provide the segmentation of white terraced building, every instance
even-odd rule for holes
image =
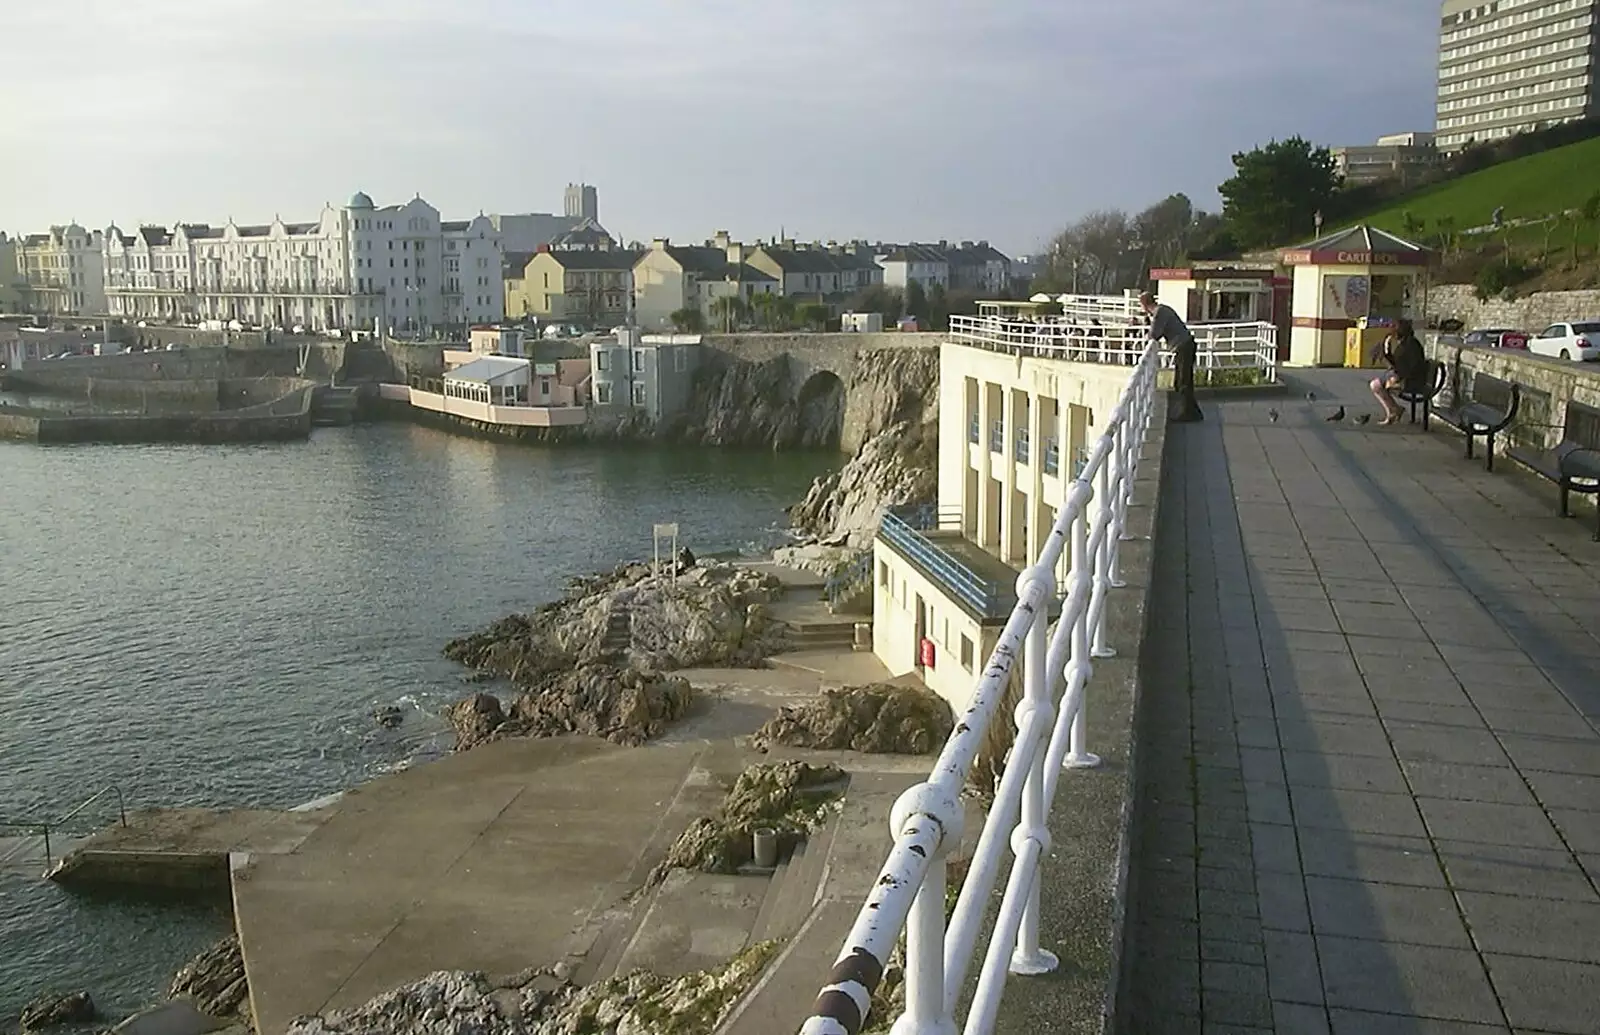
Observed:
[[[130,234],[113,225],[104,234],[107,305],[112,316],[157,321],[237,321],[244,325],[318,331],[382,328],[403,333],[497,321],[504,315],[500,236],[486,216],[462,221],[443,221],[435,208],[419,197],[401,205],[377,207],[369,196],[358,191],[343,208],[327,206],[315,222],[238,225],[179,224],[172,229],[147,225]]]

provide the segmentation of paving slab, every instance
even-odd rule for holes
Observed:
[[[1583,523],[1557,517],[1553,488],[1513,471],[1464,460],[1454,432],[1323,420],[1341,402],[1351,414],[1375,410],[1359,372],[1291,372],[1291,399],[1315,390],[1318,403],[1227,401],[1208,408],[1205,423],[1169,429],[1161,516],[1173,522],[1158,554],[1150,607],[1173,636],[1144,674],[1128,981],[1118,1027],[1131,1033],[1237,1030],[1374,1035],[1600,1031],[1600,773],[1600,552]]]

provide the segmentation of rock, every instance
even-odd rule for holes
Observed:
[[[360,1007],[319,1016],[305,1016],[293,1021],[285,1035],[706,1035],[717,1027],[775,954],[777,943],[767,942],[746,949],[722,968],[669,979],[643,970],[580,988],[546,970],[514,989],[491,983],[480,973],[438,972],[376,998]]]
[[[22,1029],[28,1031],[66,1024],[80,1024],[94,1021],[98,1016],[96,1008],[89,994],[83,990],[62,995],[48,993],[38,996],[23,1007],[20,1020]]]
[[[221,1019],[247,1010],[249,992],[239,940],[234,936],[222,940],[200,954],[176,974],[168,992],[169,999],[190,1001],[202,1013]]]
[[[865,686],[828,689],[820,699],[797,706],[785,707],[752,736],[751,745],[763,752],[776,745],[827,750],[847,750],[885,754],[922,755],[936,753],[951,735],[955,721],[946,701],[925,688],[894,684],[873,684]]]
[[[815,481],[804,500],[789,509],[790,520],[796,529],[823,543],[845,543],[857,550],[869,547],[887,507],[931,501],[937,497],[936,425],[909,421],[894,425],[866,441],[859,452],[842,469]]]
[[[756,665],[783,646],[782,630],[770,619],[767,605],[781,596],[783,584],[773,575],[715,561],[701,563],[674,578],[670,573],[654,574],[646,564],[625,564],[608,573],[572,579],[565,598],[531,612],[501,619],[486,630],[449,642],[444,653],[472,668],[478,676],[509,680],[522,694],[506,708],[494,695],[476,694],[454,705],[449,713],[460,750],[500,737],[584,732],[627,744],[642,743],[685,712],[691,699],[688,684],[662,674],[686,667]]]
[[[507,720],[498,697],[485,693],[477,693],[450,707],[446,714],[447,719],[456,731],[456,750],[467,750],[493,739],[495,733]]]
[[[375,709],[373,713],[373,719],[381,728],[392,729],[399,727],[402,723],[404,718],[404,711],[397,705],[386,705]]]
[[[845,771],[831,765],[815,766],[792,760],[752,766],[741,774],[714,816],[697,818],[679,837],[649,879],[653,886],[675,867],[714,873],[734,873],[753,859],[752,834],[758,827],[770,827],[777,833],[780,854],[787,852],[811,830],[819,826],[831,810],[846,777]]]

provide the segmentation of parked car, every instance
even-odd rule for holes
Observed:
[[[1595,362],[1600,360],[1600,319],[1577,322],[1552,324],[1529,341],[1528,348],[1533,353],[1562,359]]]
[[[1522,331],[1496,328],[1474,330],[1465,334],[1462,343],[1469,346],[1477,346],[1497,348],[1526,349],[1529,335]]]

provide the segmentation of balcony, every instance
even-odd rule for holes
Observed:
[[[984,622],[1001,621],[1008,617],[1017,602],[1015,587],[1018,571],[964,537],[961,512],[942,511],[928,504],[890,508],[885,514],[877,537],[939,586],[963,609]]]

